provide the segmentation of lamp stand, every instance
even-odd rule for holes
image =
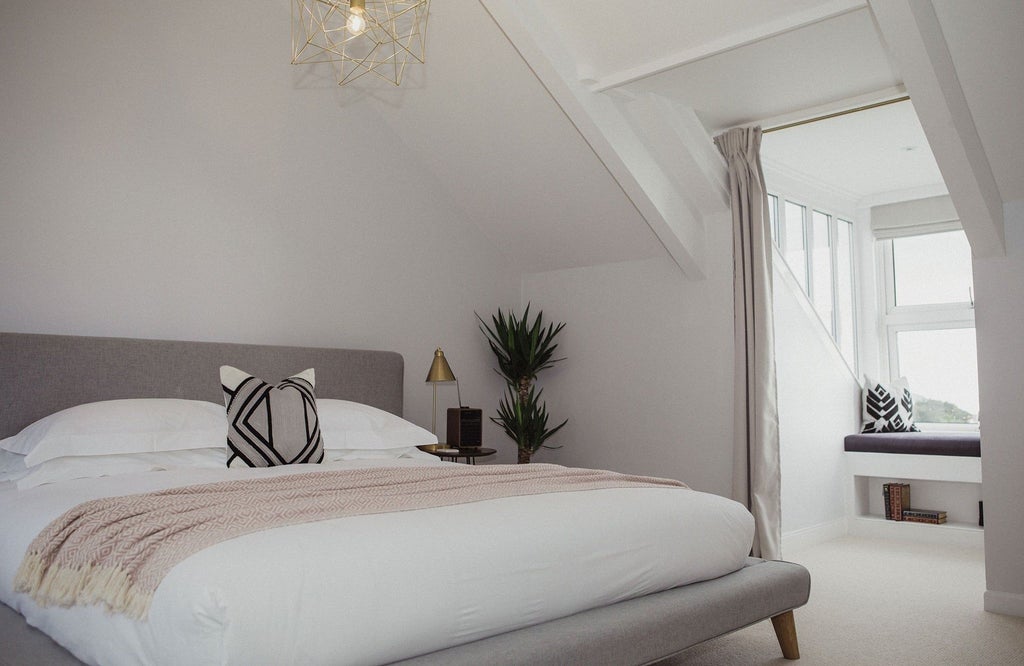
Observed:
[[[433,394],[432,413],[432,433],[437,435],[436,426],[436,393],[437,387],[436,383],[432,383]]]

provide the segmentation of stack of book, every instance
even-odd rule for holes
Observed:
[[[940,524],[947,523],[947,511],[911,508],[910,499],[910,485],[906,483],[883,483],[883,493],[885,516],[887,520]]]
[[[883,488],[885,519],[899,521],[903,520],[903,508],[910,508],[910,485],[907,483],[884,483]]]
[[[904,509],[902,512],[902,521],[927,523],[934,524],[942,524],[947,522],[947,512],[943,511],[923,509]]]

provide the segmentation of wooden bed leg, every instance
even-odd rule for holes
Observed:
[[[784,657],[790,660],[796,660],[800,658],[795,624],[793,611],[791,610],[771,618],[772,623],[781,649]]]

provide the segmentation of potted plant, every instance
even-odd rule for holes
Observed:
[[[544,443],[567,423],[567,419],[553,428],[548,428],[548,414],[545,403],[540,400],[542,390],[535,391],[533,384],[539,372],[565,359],[553,357],[558,344],[553,341],[566,324],[548,324],[545,329],[542,310],[532,322],[529,322],[529,303],[520,319],[510,310],[507,315],[499,309],[490,326],[477,314],[481,329],[498,362],[496,370],[507,382],[507,393],[499,402],[497,416],[490,419],[518,444],[518,463],[529,463],[533,454],[541,447],[551,448]]]

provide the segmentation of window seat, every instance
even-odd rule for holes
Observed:
[[[952,543],[979,548],[983,542],[983,530],[979,527],[982,474],[980,451],[980,434],[976,432],[932,432],[879,433],[848,435],[844,442],[847,477],[848,534],[857,536],[908,539],[929,542]],[[909,482],[913,489],[913,501],[916,506],[948,511],[948,522],[940,526],[884,519],[883,483],[895,481]]]
[[[844,441],[844,447],[847,452],[857,452],[926,455],[973,457],[980,458],[980,432],[900,432],[898,433],[876,433],[847,435]]]

